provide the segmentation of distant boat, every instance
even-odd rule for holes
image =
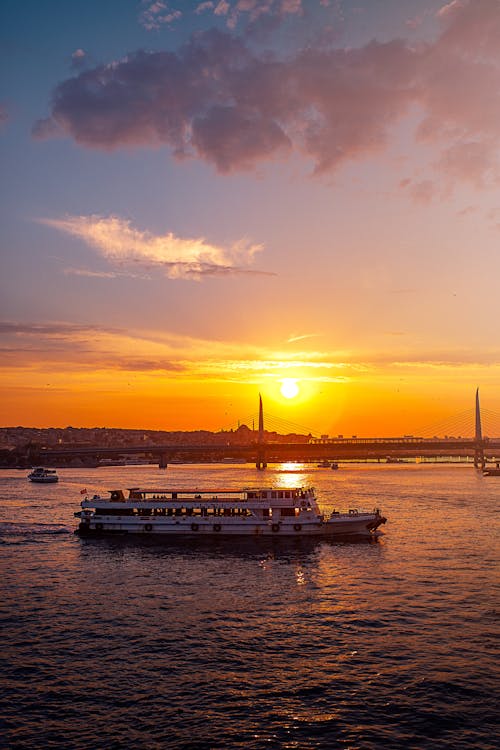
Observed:
[[[332,462],[331,467],[332,470],[338,470],[339,466],[337,462]]]
[[[328,460],[324,460],[317,464],[318,469],[319,468],[330,468],[331,466],[329,461]]]
[[[497,462],[496,467],[485,467],[483,471],[483,475],[486,476],[500,476],[500,464],[498,463]]]
[[[55,483],[59,481],[59,477],[54,469],[46,469],[42,467],[36,467],[27,477],[31,482],[38,483]]]

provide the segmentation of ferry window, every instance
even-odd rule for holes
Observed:
[[[263,517],[266,518],[270,516],[270,509],[266,508],[264,509],[263,510]]]
[[[295,508],[291,507],[292,508],[281,508],[281,516],[284,517],[294,517],[295,515]]]
[[[175,511],[175,516],[179,516],[182,515],[182,509],[180,508],[176,508]]]
[[[286,499],[289,499],[291,495],[290,491],[285,491],[285,494],[284,495]]]
[[[278,497],[279,499],[283,499],[284,496],[283,491],[279,491],[281,492],[278,492]]]
[[[271,498],[275,498],[274,499],[278,496],[277,495],[276,491],[272,491],[271,494]]]
[[[267,491],[263,491],[261,494],[261,498],[263,499],[267,499]]]

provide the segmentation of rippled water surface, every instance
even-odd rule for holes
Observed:
[[[199,750],[214,748],[308,748],[493,750],[498,747],[498,518],[500,478],[485,478],[467,466],[383,465],[344,465],[337,471],[276,465],[262,473],[249,466],[214,466],[132,467],[59,470],[59,485],[33,485],[26,480],[26,471],[0,471],[1,649],[3,747],[13,748],[173,748]],[[259,541],[202,543],[81,540],[73,534],[82,487],[91,493],[132,486],[201,488],[259,486],[315,485],[322,508],[380,506],[388,521],[382,538],[376,543],[356,543]]]

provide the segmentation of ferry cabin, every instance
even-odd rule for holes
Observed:
[[[219,532],[263,533],[269,530],[274,533],[291,525],[296,532],[302,531],[304,525],[321,524],[323,520],[312,489],[258,489],[206,491],[154,490],[131,488],[127,499],[122,490],[111,490],[109,500],[97,496],[81,501],[80,531],[151,532],[163,533],[196,532],[202,531]]]

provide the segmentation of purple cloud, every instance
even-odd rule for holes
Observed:
[[[489,168],[486,157],[495,153],[500,141],[500,17],[497,0],[453,0],[437,14],[443,30],[434,43],[414,47],[400,39],[383,43],[375,41],[358,48],[341,49],[325,46],[307,49],[286,60],[257,54],[240,38],[214,29],[195,37],[176,52],[136,52],[119,61],[84,72],[59,84],[54,92],[50,117],[35,124],[33,132],[39,138],[62,132],[84,146],[109,150],[126,146],[168,146],[178,158],[195,157],[211,163],[221,173],[252,169],[262,162],[299,152],[313,160],[316,173],[332,172],[345,162],[383,150],[396,123],[417,106],[422,116],[417,138],[447,149],[434,163],[439,170],[481,183],[481,171]],[[234,10],[257,14],[273,4],[243,0],[229,8],[227,3],[201,4],[197,7],[228,14]],[[298,2],[280,3],[281,12],[299,13],[302,5]]]

